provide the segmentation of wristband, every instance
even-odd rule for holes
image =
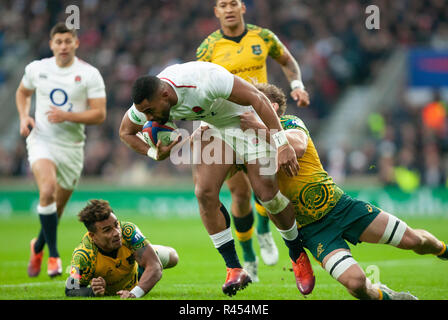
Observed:
[[[304,90],[305,88],[305,87],[302,81],[300,80],[294,80],[290,82],[291,91],[292,90],[294,90],[298,88],[301,90]]]
[[[131,293],[137,298],[139,298],[145,295],[146,294],[145,291],[138,286],[136,286],[129,292]]]
[[[284,130],[282,130],[272,135],[272,137],[274,141],[275,145],[277,149],[280,147],[289,143],[286,137],[286,134]]]
[[[153,148],[150,147],[148,150],[147,154],[148,156],[149,157],[155,160],[158,160],[157,155],[157,150]]]

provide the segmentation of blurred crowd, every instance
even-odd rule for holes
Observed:
[[[46,0],[3,0],[0,4],[0,56],[14,54],[16,44],[26,41],[32,50],[29,55],[30,60],[51,56],[48,44],[49,30],[55,23],[66,19],[65,7],[78,4],[81,14],[79,36],[81,43],[77,56],[97,67],[105,79],[108,103],[107,121],[99,127],[88,127],[84,176],[107,176],[113,179],[125,179],[133,169],[137,178],[142,171],[152,171],[158,175],[171,173],[189,175],[189,166],[174,166],[168,161],[156,163],[131,152],[118,138],[118,128],[124,113],[131,104],[130,91],[134,79],[145,73],[156,74],[169,64],[195,60],[195,50],[207,35],[219,28],[218,22],[213,13],[214,0],[162,0],[158,1],[128,0],[102,1],[98,0],[68,1]],[[392,1],[334,0],[289,0],[263,1],[247,0],[245,21],[271,29],[289,49],[300,64],[303,80],[310,95],[311,107],[304,109],[296,108],[290,98],[287,112],[301,117],[312,132],[317,132],[321,123],[332,111],[333,106],[345,88],[355,84],[368,84],[375,75],[386,58],[399,46],[421,46],[448,47],[448,7],[445,0],[396,0]],[[446,152],[446,137],[428,134],[421,125],[421,110],[398,104],[396,109],[376,116],[384,122],[384,131],[374,134],[362,150],[346,150],[342,174],[361,173],[379,173],[384,183],[390,183],[387,165],[378,165],[389,161],[417,169],[431,185],[443,180],[444,170],[440,164]],[[4,176],[29,174],[23,140],[13,152],[0,149],[0,174]],[[373,4],[380,8],[380,30],[366,29],[366,7]],[[279,66],[271,61],[269,65],[269,81],[278,85],[288,92],[289,85]],[[0,71],[0,86],[11,77]],[[377,151],[393,149],[390,160],[387,150],[379,156]],[[330,159],[330,155],[323,155],[324,162]],[[437,166],[440,172],[434,173]],[[360,165],[363,160],[367,165]]]

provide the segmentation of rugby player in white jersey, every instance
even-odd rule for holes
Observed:
[[[31,240],[31,255],[28,267],[28,275],[35,278],[40,272],[44,245],[47,244],[49,251],[47,270],[49,276],[53,277],[62,274],[62,264],[57,247],[57,224],[71,195],[77,184],[83,167],[85,132],[85,125],[101,124],[106,119],[106,97],[104,81],[98,70],[75,56],[79,43],[76,30],[67,28],[64,23],[58,23],[51,29],[49,45],[54,57],[34,61],[26,66],[24,75],[16,92],[16,104],[20,119],[20,133],[26,140],[29,161],[39,192],[39,204],[37,209],[42,227],[37,238]],[[30,114],[31,98],[35,92],[35,118]]]
[[[133,87],[133,104],[124,116],[120,128],[120,137],[124,143],[137,152],[161,160],[168,157],[177,140],[165,147],[159,145],[155,151],[142,141],[137,135],[147,120],[163,124],[170,120],[200,120],[206,122],[210,128],[204,134],[211,133],[214,139],[202,139],[200,148],[193,147],[194,159],[198,153],[202,160],[208,149],[214,148],[214,156],[218,161],[193,163],[195,194],[199,203],[200,215],[214,245],[225,260],[227,271],[227,277],[222,289],[225,294],[232,295],[252,281],[246,271],[242,268],[236,253],[230,227],[230,216],[219,199],[219,192],[229,172],[235,165],[237,157],[246,164],[249,179],[256,195],[268,208],[269,216],[281,234],[288,248],[291,259],[294,264],[303,250],[299,237],[292,207],[289,201],[279,190],[275,173],[277,164],[274,162],[274,172],[262,174],[261,164],[267,157],[278,156],[278,165],[290,177],[298,174],[298,165],[295,152],[288,142],[273,108],[266,96],[245,80],[232,74],[222,67],[212,63],[196,61],[169,66],[156,76],[144,76],[136,80]],[[265,140],[259,139],[240,129],[240,115],[249,110],[254,110],[269,130],[275,142],[275,147],[270,146]],[[300,273],[294,273],[298,287],[310,285],[307,277],[302,278]],[[230,163],[224,159],[230,152],[234,159]],[[244,148],[238,148],[239,143],[244,143]],[[226,143],[215,143],[222,141]]]

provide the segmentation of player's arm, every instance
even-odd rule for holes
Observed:
[[[141,248],[135,251],[134,256],[139,266],[144,268],[144,272],[143,272],[137,285],[134,289],[130,291],[122,290],[116,293],[123,298],[138,298],[143,296],[149,292],[156,284],[162,277],[162,266],[160,261],[156,253],[152,247],[149,242],[145,241],[145,245]]]
[[[136,152],[143,155],[147,155],[149,149],[149,145],[147,144],[141,139],[136,135],[143,130],[143,125],[137,124],[131,121],[128,115],[129,109],[123,117],[120,125],[119,132],[119,136],[122,142],[126,145],[131,149]]]
[[[85,111],[79,112],[74,112],[64,111],[54,106],[50,106],[50,110],[46,113],[48,117],[48,120],[52,123],[58,123],[66,121],[77,123],[80,123],[88,125],[94,125],[101,124],[106,118],[106,97],[99,98],[93,98],[88,100],[89,109]]]
[[[28,136],[35,125],[35,121],[30,115],[31,102],[31,98],[35,90],[33,89],[29,89],[24,86],[22,81],[16,91],[16,106],[19,114],[20,124],[20,134],[25,137]]]
[[[66,281],[65,294],[69,297],[91,297],[104,295],[106,285],[105,280],[100,277],[95,279],[92,274],[92,266],[90,265],[91,261],[83,250],[75,250],[72,257],[70,275]]]
[[[142,113],[139,112],[132,106],[125,114],[120,125],[119,134],[121,141],[131,149],[140,154],[148,156],[155,160],[160,161],[164,160],[169,157],[171,150],[179,141],[180,137],[167,146],[163,146],[160,139],[156,145],[156,149],[151,148],[144,140],[141,133],[143,126],[146,121],[146,116]],[[134,117],[134,121],[131,121],[131,117]]]
[[[289,82],[291,87],[291,97],[296,101],[298,106],[308,106],[310,102],[309,101],[309,96],[303,84],[301,75],[301,71],[298,63],[286,47],[285,47],[282,55],[275,59],[281,66],[282,70]]]
[[[275,111],[267,97],[252,85],[246,81],[234,75],[234,81],[233,88],[228,100],[241,105],[252,105],[252,106],[268,129],[267,134],[271,135],[278,150],[278,161],[279,165],[285,172],[289,176],[294,176],[298,174],[298,162],[294,150],[291,146],[288,141]],[[275,129],[276,133],[269,132],[269,131]]]
[[[308,144],[308,137],[305,131],[298,129],[289,129],[285,131],[288,141],[293,148],[296,154],[297,158],[301,158],[305,152],[307,148]],[[241,122],[241,128],[244,130],[250,129],[261,130],[267,130],[266,126],[262,123],[260,123],[252,112],[247,112],[240,116]]]

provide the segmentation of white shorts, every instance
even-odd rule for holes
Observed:
[[[166,268],[170,260],[170,248],[160,245],[152,245],[153,248],[159,258],[163,268]]]
[[[83,168],[84,156],[84,148],[75,146],[74,147],[62,146],[51,143],[30,133],[30,136],[26,139],[26,143],[28,154],[28,160],[31,167],[35,161],[41,159],[48,159],[55,163],[57,170],[56,174],[57,178],[57,182],[63,189],[70,190],[74,190],[78,183]]]
[[[261,136],[257,136],[256,130],[246,130],[244,131],[240,128],[229,127],[223,128],[218,128],[203,122],[204,125],[208,125],[210,128],[202,138],[208,139],[210,135],[223,141],[232,148],[236,155],[236,164],[253,163],[258,159],[275,158],[276,154],[276,150]]]

